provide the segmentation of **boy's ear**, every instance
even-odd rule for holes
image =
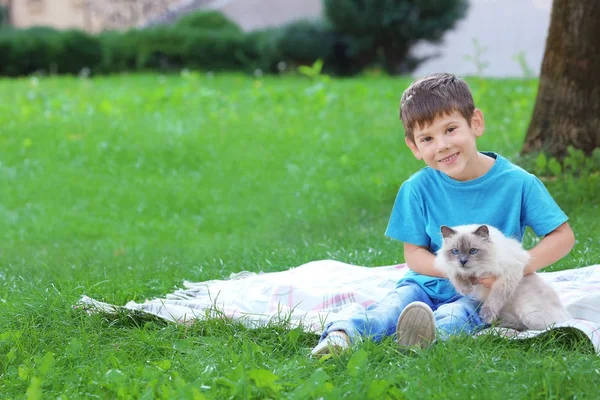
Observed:
[[[407,137],[405,137],[405,142],[406,144],[410,149],[417,160],[422,160],[422,157],[416,145],[412,140]]]
[[[485,125],[484,117],[482,112],[480,109],[476,108],[474,111],[471,122],[471,128],[477,137],[483,136]]]

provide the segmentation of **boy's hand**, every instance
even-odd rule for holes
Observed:
[[[497,279],[497,277],[493,276],[489,277],[478,278],[472,276],[471,281],[474,285],[476,284],[480,284],[484,285],[485,288],[491,288],[493,284]]]

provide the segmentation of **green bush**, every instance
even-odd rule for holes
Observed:
[[[100,68],[102,60],[102,45],[100,40],[96,37],[79,30],[62,31],[57,37],[58,47],[57,57],[54,61],[57,66],[57,72],[62,73],[78,74],[83,68],[88,68],[92,71]]]
[[[49,28],[34,28],[21,30],[5,29],[0,30],[0,74],[12,76],[25,75],[38,72],[67,73],[77,73],[86,67],[95,72],[108,73],[125,71],[148,70],[174,70],[187,67],[208,70],[234,70],[247,69],[245,53],[251,53],[241,28],[218,12],[211,11],[190,14],[171,26],[158,26],[142,30],[134,29],[124,32],[106,32],[93,36],[79,30],[59,31]]]
[[[311,65],[318,59],[328,59],[331,53],[333,42],[333,36],[330,28],[322,21],[301,20],[289,24],[283,27],[277,44],[286,62],[299,65]]]
[[[204,30],[225,31],[242,35],[243,33],[242,29],[234,22],[218,11],[202,11],[188,14],[184,16],[176,22],[176,28],[189,28],[197,30]]]
[[[160,70],[164,71],[177,70],[184,68],[195,68],[214,71],[229,70],[239,70],[244,68],[245,38],[237,33],[199,30],[174,25],[170,26],[158,26],[142,30],[131,30],[125,33],[109,32],[100,34],[103,50],[102,72],[112,72],[142,70]]]
[[[60,56],[60,32],[50,28],[39,27],[28,29],[19,30],[13,29],[4,29],[0,31],[0,74],[11,76],[27,75],[37,72],[47,72],[57,68],[56,63]]]
[[[193,68],[199,68],[205,70],[219,71],[226,70],[239,70],[243,68],[244,52],[244,37],[236,33],[228,32],[204,31],[190,32],[190,33],[183,42],[186,65]]]
[[[102,48],[102,60],[100,70],[103,73],[109,73],[131,71],[137,70],[137,64],[140,36],[138,29],[134,29],[125,32],[111,31],[105,31],[98,35],[99,40]]]
[[[365,66],[360,64],[359,53],[353,50],[359,46],[353,38],[333,31],[332,27],[326,21],[320,20],[313,21],[305,20],[293,22],[283,27],[277,45],[284,60],[293,66],[302,65],[312,65],[316,60],[320,59],[324,61],[324,72],[339,75],[351,75],[359,72]]]
[[[242,64],[240,55],[243,51],[244,40],[242,35],[226,31],[222,32],[197,30],[178,26],[165,26],[144,30],[138,32],[136,65],[137,69],[159,69],[163,70],[187,68],[197,68],[205,70],[235,70],[241,68]]]
[[[324,7],[326,16],[336,32],[352,39],[353,43],[349,48],[351,58],[360,59],[364,62],[375,62],[380,58],[388,73],[396,73],[405,72],[411,46],[421,40],[433,42],[440,41],[445,32],[453,28],[456,23],[465,16],[468,5],[467,0],[424,0],[420,1],[408,0],[369,1],[361,0],[324,0]],[[416,64],[413,58],[410,62],[410,68],[415,68]]]
[[[384,2],[365,2],[361,0],[325,0],[325,11],[330,21],[296,21],[282,27],[244,33],[239,26],[218,11],[200,12],[186,15],[174,24],[119,32],[107,32],[94,36],[78,30],[60,31],[48,28],[38,28],[22,30],[2,29],[0,33],[0,74],[15,76],[43,71],[55,73],[77,73],[86,67],[95,73],[106,73],[143,70],[178,70],[182,68],[195,68],[214,71],[233,70],[253,71],[259,69],[268,73],[276,73],[282,60],[291,68],[303,65],[312,65],[318,59],[324,60],[324,72],[337,75],[351,75],[380,60],[389,72],[398,72],[402,66],[407,69],[416,67],[419,61],[409,57],[410,46],[418,40],[437,40],[463,15],[466,8],[466,0],[423,1],[418,3],[411,0],[391,0]]]
[[[160,26],[138,31],[135,39],[136,49],[136,68],[141,69],[173,69],[185,67],[185,47],[184,43],[192,33],[186,31],[181,29],[175,29],[170,26]]]
[[[268,73],[276,73],[278,70],[277,66],[280,62],[286,60],[279,46],[279,42],[282,32],[280,28],[267,28],[269,29],[258,30],[250,32],[244,36],[243,43],[243,51],[241,54],[241,59],[244,69],[251,72],[258,69]]]
[[[301,20],[293,22],[278,28],[272,28],[251,32],[245,35],[243,58],[245,69],[252,71],[260,68],[263,72],[275,73],[279,71],[278,64],[283,61],[289,68],[293,69],[302,65],[312,65],[316,60],[320,59],[324,61],[324,72],[340,75],[348,75],[359,72],[357,61],[351,58],[349,50],[353,43],[352,39],[333,32],[328,24],[324,21]]]
[[[198,30],[175,25],[173,26],[159,26],[141,30],[132,30],[122,34],[113,32],[102,34],[103,54],[102,71],[109,72],[140,70],[178,70],[182,68],[196,68],[215,71],[226,70],[239,70],[243,68],[244,37],[236,33]]]
[[[60,31],[45,27],[37,27],[23,30],[10,29],[0,31],[0,74],[11,76],[27,75],[38,72],[47,73],[78,73],[85,67],[92,69],[99,67],[102,59],[102,50],[100,42],[97,38],[78,30]]]

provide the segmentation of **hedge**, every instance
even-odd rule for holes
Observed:
[[[338,75],[351,75],[359,72],[365,67],[381,62],[382,53],[386,67],[391,73],[401,62],[415,69],[419,61],[412,62],[408,51],[414,40],[423,36],[418,23],[406,24],[402,16],[391,22],[385,8],[369,6],[366,14],[358,12],[365,6],[361,0],[325,0],[326,12],[333,24],[324,20],[310,21],[297,21],[281,27],[246,33],[235,23],[217,11],[201,12],[187,15],[170,25],[159,25],[141,29],[132,29],[124,32],[110,31],[94,36],[78,30],[59,31],[51,28],[36,28],[21,30],[0,28],[0,75],[16,76],[37,73],[64,73],[77,74],[84,68],[95,74],[152,70],[175,71],[185,68],[212,71],[242,71],[253,72],[258,69],[266,73],[277,73],[285,64],[289,68],[312,64],[318,59],[323,59],[325,72]],[[459,17],[464,0],[451,0],[446,7],[458,10],[450,17],[445,17],[440,4],[423,21],[430,25],[444,18],[448,27]],[[408,0],[394,0],[400,10],[400,4],[414,13],[424,7]],[[366,26],[374,33],[370,38],[356,32]],[[394,34],[392,41],[377,38],[388,37],[397,30],[404,35]],[[378,23],[386,25],[378,31],[371,26]],[[406,32],[407,26],[412,26],[413,33]],[[437,39],[439,33],[431,37]]]

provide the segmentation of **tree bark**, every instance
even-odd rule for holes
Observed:
[[[554,0],[551,15],[551,19],[540,76],[539,88],[533,113],[522,152],[527,153],[542,151],[549,155],[560,159],[565,155],[568,145],[582,150],[589,155],[595,148],[600,147],[600,2],[596,0]]]

